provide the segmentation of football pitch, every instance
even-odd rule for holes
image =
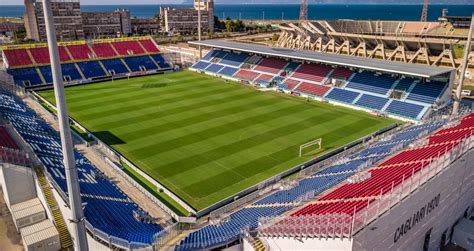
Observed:
[[[119,152],[142,170],[172,191],[196,210],[200,210],[279,173],[313,158],[317,155],[334,149],[394,123],[391,119],[375,117],[363,112],[318,102],[309,102],[304,99],[274,92],[263,92],[242,84],[188,71],[113,81],[65,88],[69,115],[103,141]],[[322,137],[322,150],[310,149],[302,157],[298,157],[300,145]],[[38,93],[54,104],[54,94],[52,89]]]

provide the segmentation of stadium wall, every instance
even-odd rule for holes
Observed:
[[[474,150],[472,149],[448,167],[419,188],[410,195],[355,234],[352,239],[344,238],[310,238],[306,239],[284,238],[260,238],[268,245],[270,250],[312,250],[320,248],[326,250],[434,250],[439,250],[444,233],[447,238],[452,234],[452,228],[468,209],[474,207],[474,175],[472,163],[474,162]],[[425,235],[430,234],[425,246]],[[444,244],[450,241],[446,238]]]
[[[454,225],[463,215],[466,210],[472,205],[474,198],[474,175],[472,163],[474,163],[474,150],[471,150],[427,183],[406,199],[372,223],[367,226],[354,236],[354,241],[352,250],[365,250],[369,249],[380,250],[438,250],[441,244],[443,232],[450,236]],[[424,249],[425,237],[431,230],[427,244],[426,249]]]

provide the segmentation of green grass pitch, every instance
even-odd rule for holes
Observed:
[[[318,102],[309,102],[303,99],[273,92],[262,92],[251,87],[189,71],[149,76],[66,88],[66,92],[69,114],[98,137],[118,151],[148,174],[170,189],[197,210],[203,209],[248,187],[312,158],[317,154],[334,149],[393,123],[394,120],[375,117],[363,112]],[[319,152],[313,152],[298,158],[300,144],[322,137],[323,147]],[[49,101],[54,102],[53,90],[39,92]]]

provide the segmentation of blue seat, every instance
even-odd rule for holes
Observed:
[[[412,118],[417,118],[420,114],[424,108],[424,106],[419,105],[400,101],[398,100],[393,100],[386,110],[387,112],[391,113],[405,117]]]
[[[233,76],[239,69],[237,68],[226,66],[219,71],[219,74],[227,76]]]
[[[86,78],[93,78],[107,76],[107,75],[102,68],[98,61],[86,61],[82,62],[78,62],[77,64],[83,73]]]
[[[166,68],[170,68],[171,66],[164,58],[161,54],[154,54],[150,56],[155,60],[159,67],[163,69]]]
[[[415,86],[408,96],[407,99],[425,103],[428,104],[433,104],[440,95],[441,95],[447,84],[441,82],[433,81],[429,83],[419,83],[415,85]]]
[[[126,67],[120,59],[105,59],[100,61],[102,62],[102,63],[108,72],[113,71],[117,74],[122,74],[129,73],[128,69]]]
[[[365,94],[364,93],[356,103],[356,105],[357,105],[368,108],[378,110],[380,111],[386,104],[389,100],[390,99],[386,98]]]
[[[163,227],[146,219],[147,214],[136,204],[131,201],[120,189],[99,170],[94,166],[79,152],[74,151],[74,155],[78,169],[78,177],[82,201],[84,205],[84,213],[86,221],[96,229],[101,231],[110,236],[123,239],[128,243],[134,242],[136,247],[142,247],[153,243],[155,235],[163,230]],[[67,185],[64,168],[60,140],[55,131],[29,108],[19,100],[8,94],[0,92],[0,115],[11,124],[30,147],[46,169],[52,179],[51,180],[67,196]],[[141,219],[135,216],[142,216]]]
[[[40,77],[37,72],[35,67],[31,67],[27,68],[7,69],[7,73],[13,76],[14,81],[16,85],[24,87],[30,86],[34,86],[43,84],[43,83]]]
[[[218,72],[222,69],[224,68],[224,66],[217,64],[210,64],[205,70],[209,72],[217,73]]]
[[[333,88],[326,96],[326,98],[335,100],[350,104],[356,99],[359,94],[359,93],[347,90],[337,88]]]
[[[394,83],[396,79],[389,76],[383,75],[377,75],[377,76],[370,72],[363,72],[361,73],[357,73],[351,80],[347,85],[348,88],[351,88],[365,91],[385,95],[389,91],[391,87]]]
[[[249,56],[247,53],[237,53],[229,52],[225,52],[224,51],[225,55],[219,63],[222,64],[231,66],[235,66],[237,67],[241,65],[242,63],[246,61]]]
[[[63,76],[64,77],[68,76],[72,80],[78,80],[82,79],[82,78],[74,63],[66,63],[68,64],[63,64],[61,65]]]
[[[139,67],[144,67],[147,71],[154,70],[158,69],[154,63],[148,55],[144,56],[128,57],[124,58],[124,60],[129,67],[133,72],[139,72],[143,70]]]
[[[412,85],[415,80],[416,79],[410,78],[404,78],[399,81],[399,82],[395,87],[396,90],[404,91],[408,91],[409,87]]]
[[[200,61],[198,61],[198,62],[194,64],[191,68],[197,69],[199,70],[203,70],[207,68],[210,64],[206,62]]]

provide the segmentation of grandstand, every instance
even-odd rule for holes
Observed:
[[[336,246],[345,250],[352,250],[344,244],[344,238],[349,238],[381,214],[390,207],[402,202],[403,198],[429,180],[429,178],[439,174],[461,155],[473,147],[473,140],[474,113],[460,119],[460,124],[453,126],[449,121],[441,120],[407,127],[371,145],[359,152],[354,153],[319,171],[303,176],[296,185],[273,193],[223,217],[221,222],[208,225],[192,233],[179,243],[177,250],[203,249],[215,248],[240,239],[242,231],[253,232],[257,231],[259,238],[264,239],[270,250],[293,243],[295,249],[306,249],[315,243],[307,239],[317,241],[324,238],[316,247],[322,247],[328,238],[337,240]],[[428,143],[409,147],[418,139]],[[307,240],[299,244],[294,244],[303,238]],[[363,243],[371,247],[371,243]],[[451,158],[444,158],[445,154]]]
[[[398,61],[438,66],[459,67],[462,58],[456,51],[456,46],[463,46],[466,40],[468,29],[455,28],[450,22],[381,21],[365,20],[321,20],[294,23],[283,23],[278,26],[282,32],[274,46],[303,50],[308,50],[335,54],[348,55],[370,58],[377,58],[392,61]]]
[[[166,71],[172,69],[172,65],[165,60],[155,42],[148,37],[133,38],[70,42],[60,44],[59,49],[60,59],[63,72],[64,80],[67,84],[83,83],[126,76],[132,74],[149,74]],[[15,84],[22,88],[33,88],[50,86],[52,82],[48,49],[46,44],[34,44],[30,45],[20,45],[6,46],[2,48],[2,53],[4,60],[4,66],[8,73],[13,76]]]
[[[271,86],[275,89],[333,103],[382,114],[405,120],[418,121],[428,116],[432,110],[441,108],[449,103],[450,97],[452,69],[422,66],[413,66],[402,63],[391,63],[384,61],[370,59],[355,61],[354,57],[342,56],[332,56],[325,54],[311,52],[303,53],[293,50],[281,50],[270,47],[215,40],[207,42],[190,42],[193,44],[211,47],[211,51],[190,68],[194,70],[235,80],[248,82],[262,86],[262,82],[266,82],[265,87]],[[226,64],[240,67],[230,69],[221,64],[223,59],[227,59]],[[235,64],[228,63],[237,57]],[[258,56],[257,60],[248,53]]]
[[[86,227],[95,237],[100,239],[104,242],[117,247],[131,249],[149,247],[154,241],[154,236],[162,231],[163,227],[149,220],[145,221],[135,217],[136,214],[147,215],[144,211],[121,191],[117,186],[87,160],[83,155],[76,151],[75,157],[79,172],[79,182],[82,200],[85,204],[84,212],[86,219]],[[21,101],[15,97],[2,91],[0,95],[0,114],[3,119],[11,124],[16,131],[31,148],[37,158],[44,167],[46,175],[66,204],[69,203],[67,192],[66,181],[59,137],[56,132],[33,111]],[[16,147],[16,143],[9,139],[1,143],[10,147]],[[1,139],[5,139],[5,131],[0,127]]]
[[[189,43],[210,48],[209,52],[191,66],[190,71],[156,75],[174,68],[152,39],[146,37],[60,43],[61,68],[67,85],[65,90],[71,122],[89,144],[97,144],[89,149],[103,157],[112,170],[123,177],[174,220],[166,222],[150,217],[139,200],[133,201],[128,191],[123,190],[81,152],[74,150],[87,231],[94,241],[111,249],[142,250],[201,250],[231,248],[243,250],[296,250],[321,249],[348,250],[420,250],[427,244],[429,251],[437,248],[456,220],[471,207],[474,193],[471,163],[474,159],[474,114],[465,111],[461,116],[443,116],[450,107],[454,69],[354,57],[217,40]],[[60,203],[52,207],[67,211],[68,197],[60,140],[56,131],[27,104],[33,100],[26,95],[21,98],[0,89],[0,160],[42,167],[38,177],[42,185],[51,184]],[[47,47],[40,45],[4,47],[5,71],[13,77],[15,85],[31,94],[47,109],[56,109]],[[437,23],[383,22],[349,22],[339,20],[313,23],[306,28],[329,32],[348,31],[362,35],[368,31],[380,34],[425,34],[441,26]],[[298,146],[322,138],[322,148],[298,157]],[[32,156],[19,151],[20,146],[27,146]],[[15,131],[15,138],[6,129]],[[137,78],[125,78],[144,74]]]

